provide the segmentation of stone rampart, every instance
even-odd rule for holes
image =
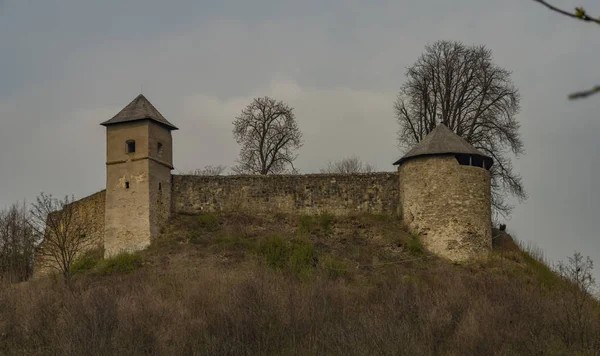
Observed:
[[[334,215],[341,215],[355,213],[396,214],[398,207],[398,175],[394,172],[382,172],[378,173],[348,174],[269,175],[263,176],[208,176],[174,175],[172,179],[172,213],[196,213],[207,211],[245,210],[258,213],[269,213],[277,212],[313,215],[311,214],[328,213]]]
[[[75,224],[82,224],[85,228],[86,249],[94,249],[103,247],[104,237],[105,215],[105,189],[89,196],[73,202],[73,216],[77,219],[84,219],[84,222],[76,221]],[[45,247],[43,241],[36,254],[36,258],[34,272],[34,277],[49,273],[57,270],[52,267],[53,261],[39,252]],[[52,213],[55,214],[60,214],[60,211]]]

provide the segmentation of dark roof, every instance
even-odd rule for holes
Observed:
[[[453,154],[468,154],[482,157],[486,163],[486,167],[491,167],[493,162],[492,158],[478,150],[461,137],[452,131],[447,126],[440,124],[436,127],[415,146],[401,158],[393,164],[398,165],[409,159],[422,156]]]
[[[140,94],[131,102],[111,119],[100,124],[105,126],[122,123],[140,120],[151,120],[163,125],[172,130],[177,130],[178,128],[165,119],[163,115],[149,102],[147,98]]]

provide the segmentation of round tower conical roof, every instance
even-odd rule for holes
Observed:
[[[455,133],[443,124],[439,124],[415,146],[402,157],[393,165],[400,165],[407,160],[418,157],[425,156],[439,155],[456,154],[464,154],[478,156],[484,159],[486,167],[490,167],[493,163],[493,159],[489,156],[478,150],[461,137]]]

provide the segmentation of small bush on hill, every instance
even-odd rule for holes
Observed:
[[[123,252],[110,258],[105,259],[98,262],[96,266],[96,270],[101,274],[123,273],[127,273],[131,272],[135,270],[142,265],[143,261],[139,253],[133,253]]]
[[[312,242],[302,239],[286,240],[277,235],[273,235],[262,241],[259,246],[259,252],[264,258],[267,264],[272,268],[276,270],[284,270],[292,273],[301,278],[309,276],[314,268],[316,254]]]
[[[330,254],[322,256],[319,260],[319,266],[320,268],[328,278],[334,280],[342,278],[350,278],[352,275],[353,266],[349,261]]]
[[[406,243],[406,246],[409,252],[414,256],[423,256],[425,253],[425,249],[423,245],[419,236],[412,234]]]
[[[102,260],[104,252],[103,248],[97,248],[95,249],[91,249],[85,252],[77,259],[73,262],[70,268],[72,274],[80,273],[94,269],[98,262]]]
[[[332,226],[334,218],[333,216],[327,213],[323,213],[315,216],[305,215],[300,216],[298,226],[298,230],[300,233],[309,234],[315,233],[321,235],[326,236],[331,234],[333,230]]]
[[[216,231],[220,228],[220,223],[218,217],[213,213],[208,212],[206,213],[202,213],[198,215],[197,220],[199,227],[208,231]]]

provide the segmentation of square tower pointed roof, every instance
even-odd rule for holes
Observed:
[[[158,123],[164,126],[170,130],[177,130],[178,128],[169,122],[150,102],[144,95],[140,94],[112,118],[100,124],[105,126],[140,120],[150,120]]]
[[[489,156],[478,150],[460,136],[455,133],[443,124],[439,124],[416,145],[397,161],[393,165],[400,165],[405,161],[412,158],[423,156],[454,154],[465,154],[479,156],[483,158],[487,162],[486,166],[490,167],[493,163],[493,159]]]

